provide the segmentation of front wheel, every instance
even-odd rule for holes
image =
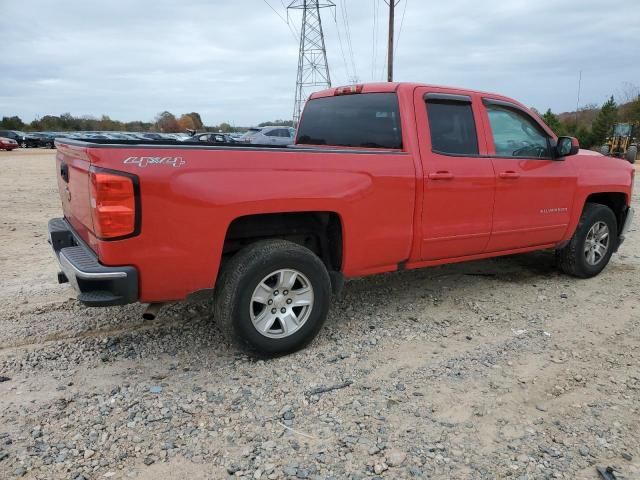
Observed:
[[[268,240],[253,243],[234,255],[224,267],[218,280],[214,296],[214,316],[225,334],[257,353],[270,356],[288,353],[300,349],[313,339],[327,317],[331,291],[329,275],[322,261],[310,250],[292,242],[281,240]]]
[[[609,155],[610,151],[610,149],[609,145],[604,145],[600,147],[600,153],[603,155]]]
[[[629,147],[627,151],[626,158],[630,163],[634,164],[636,160],[638,152],[638,147],[635,145],[633,145]]]
[[[600,273],[608,263],[614,250],[617,239],[617,220],[612,210],[604,205],[593,203],[587,203],[584,209],[577,228],[569,243],[557,252],[557,258],[560,268],[567,274],[581,278],[590,278]]]

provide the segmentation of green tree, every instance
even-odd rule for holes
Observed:
[[[640,95],[638,98],[632,102],[629,106],[627,112],[627,116],[626,120],[630,122],[640,122]]]
[[[564,132],[563,124],[562,124],[557,116],[552,112],[550,108],[541,117],[542,119],[552,131],[558,135],[562,135]]]
[[[23,129],[25,125],[23,121],[17,116],[12,116],[10,117],[4,116],[0,122],[0,126],[5,129],[14,130],[19,130]]]
[[[617,106],[613,96],[611,96],[603,105],[594,121],[592,126],[591,145],[598,145],[603,144],[617,119]]]

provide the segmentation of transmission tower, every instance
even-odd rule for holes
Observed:
[[[294,123],[298,123],[303,106],[310,93],[317,90],[331,86],[331,82],[327,60],[320,12],[320,8],[335,7],[335,2],[327,0],[294,0],[289,4],[288,9],[302,10],[302,26],[300,34],[299,55],[293,117]]]

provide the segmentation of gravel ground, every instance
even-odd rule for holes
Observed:
[[[304,351],[271,361],[253,360],[224,341],[210,317],[211,304],[206,295],[165,307],[154,322],[141,320],[142,305],[89,310],[75,303],[72,288],[55,283],[56,266],[46,241],[46,219],[59,215],[52,151],[0,152],[0,267],[3,274],[0,297],[0,478],[50,479],[157,478],[221,479],[227,478],[272,479],[450,478],[461,479],[597,479],[596,465],[614,466],[629,479],[640,478],[640,300],[635,293],[640,281],[640,237],[637,226],[605,272],[594,280],[577,280],[557,273],[552,254],[545,252],[381,276],[349,282],[319,337]]]

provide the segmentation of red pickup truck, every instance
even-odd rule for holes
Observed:
[[[85,305],[101,306],[140,302],[154,304],[181,300],[194,292],[213,288],[215,317],[229,334],[261,354],[281,354],[302,347],[316,335],[327,314],[332,290],[337,290],[347,278],[545,249],[555,249],[560,269],[581,279],[599,274],[623,240],[634,213],[630,207],[634,170],[628,162],[579,149],[576,139],[556,136],[531,110],[503,95],[409,83],[381,83],[335,88],[312,94],[305,108],[293,146],[186,145],[179,142],[91,141],[56,139],[59,189],[64,217],[49,222],[49,239],[61,266],[59,282],[71,282]]]

